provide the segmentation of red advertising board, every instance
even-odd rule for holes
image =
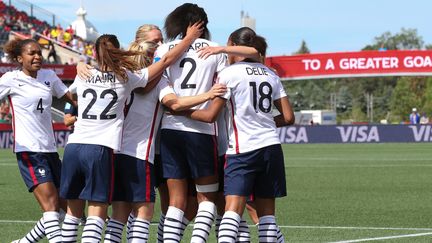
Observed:
[[[343,77],[380,76],[432,76],[432,50],[402,51],[369,51],[310,54],[287,56],[276,56],[266,58],[266,64],[276,69],[281,78],[285,80]]]
[[[76,66],[74,65],[61,65],[49,64],[45,64],[44,63],[43,68],[50,69],[54,70],[58,77],[64,81],[72,81],[75,79],[76,73]],[[0,63],[0,76],[9,71],[17,69],[17,65],[13,64],[4,63]]]

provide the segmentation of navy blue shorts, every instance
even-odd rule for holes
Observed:
[[[67,199],[78,199],[106,203],[110,203],[112,199],[113,188],[114,184],[114,157],[113,150],[105,146],[89,144],[67,144],[64,153],[62,169],[62,174],[60,190],[60,197]]]
[[[154,166],[147,161],[123,154],[116,154],[114,163],[115,173],[114,175],[115,179],[113,201],[136,202],[155,202],[155,181]]]
[[[16,156],[21,175],[29,191],[32,192],[37,185],[48,182],[52,182],[57,188],[60,186],[61,169],[62,165],[58,153],[54,152],[50,153],[38,152],[17,152]]]
[[[224,170],[226,159],[226,155],[222,155],[224,156],[219,156],[218,172],[219,184],[219,188],[218,192],[223,192],[224,190]]]
[[[155,186],[158,187],[162,184],[166,184],[166,180],[163,176],[163,168],[161,160],[161,158],[160,154],[155,154],[154,161],[154,167],[156,179]]]
[[[181,131],[166,129],[161,129],[161,146],[160,150],[164,178],[181,179],[192,178],[194,179],[209,176],[217,175],[218,165],[217,145],[215,137],[211,135],[198,133]]]
[[[249,152],[235,155],[227,155],[227,162],[224,173],[224,195],[235,195],[248,197],[253,194],[256,198],[273,198],[286,196],[286,183],[284,161],[282,149],[280,144],[279,144],[266,147]]]

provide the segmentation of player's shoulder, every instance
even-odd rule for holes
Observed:
[[[13,71],[9,71],[3,74],[1,77],[2,80],[11,80],[17,77],[18,77],[18,76],[21,71],[19,70],[11,70]]]

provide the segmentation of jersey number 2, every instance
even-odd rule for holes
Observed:
[[[100,120],[105,120],[112,119],[116,118],[116,114],[107,114],[113,106],[117,101],[118,97],[117,93],[114,90],[108,89],[106,90],[105,90],[101,93],[100,98],[104,99],[106,95],[109,94],[112,96],[112,100],[110,102],[105,108],[100,115]],[[91,89],[86,89],[83,93],[83,95],[84,99],[89,93],[92,97],[92,99],[85,109],[82,114],[82,118],[85,119],[93,119],[93,120],[97,119],[97,115],[90,115],[88,114],[91,108],[96,102],[97,98],[97,94],[95,90]]]
[[[196,84],[189,84],[187,83],[195,70],[197,65],[195,60],[191,58],[185,58],[181,60],[180,65],[181,68],[184,68],[185,63],[189,62],[192,65],[190,70],[189,71],[181,84],[181,89],[192,89],[196,88]]]

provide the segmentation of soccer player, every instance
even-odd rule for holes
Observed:
[[[225,211],[219,230],[218,242],[236,242],[241,217],[243,213],[248,195],[254,194],[259,222],[258,226],[260,242],[277,242],[277,226],[275,218],[275,198],[286,196],[286,190],[285,171],[282,151],[279,139],[276,131],[276,127],[294,124],[294,115],[288,99],[278,76],[265,65],[250,59],[233,55],[229,55],[230,66],[223,70],[218,76],[218,82],[227,85],[228,91],[223,98],[216,98],[208,109],[194,111],[189,114],[191,118],[209,122],[213,122],[226,102],[229,109],[229,144],[227,152],[227,159],[225,168],[224,189],[226,202]],[[233,32],[229,37],[228,45],[255,46],[261,54],[266,52],[259,49],[264,45],[258,45],[256,40],[263,41],[262,37],[257,36],[251,28],[243,27]],[[273,104],[281,114],[273,117],[272,112]]]
[[[188,183],[188,178],[193,178],[196,185],[197,199],[199,204],[192,235],[191,242],[206,242],[215,216],[215,206],[214,202],[218,188],[217,167],[217,145],[215,139],[215,125],[192,120],[185,117],[164,114],[161,130],[161,157],[164,177],[166,178],[169,192],[169,206],[164,225],[164,242],[180,242],[183,229],[182,224],[184,213],[187,207]],[[226,58],[222,55],[215,55],[205,59],[199,59],[196,50],[204,46],[216,46],[216,43],[209,41],[210,34],[207,28],[208,19],[204,10],[195,4],[185,3],[174,10],[167,16],[164,27],[167,39],[174,40],[159,47],[155,55],[155,60],[159,59],[171,48],[180,42],[174,38],[184,38],[188,24],[198,21],[204,21],[204,31],[201,37],[196,40],[182,56],[166,70],[166,77],[173,86],[177,96],[192,96],[204,93],[211,88],[215,74],[223,69],[226,65]],[[207,107],[207,102],[195,108],[200,109]]]
[[[75,131],[69,138],[65,151],[63,167],[62,171],[64,176],[61,181],[61,195],[68,200],[68,210],[63,227],[69,234],[63,236],[63,241],[76,241],[76,234],[78,221],[83,212],[83,204],[88,200],[88,214],[87,221],[84,227],[81,242],[99,242],[107,213],[108,206],[112,199],[113,183],[113,151],[120,150],[121,140],[121,135],[124,117],[123,110],[126,98],[134,88],[146,86],[149,80],[154,82],[154,77],[160,76],[166,67],[182,54],[187,47],[202,33],[201,23],[195,23],[187,30],[190,31],[183,41],[169,52],[157,63],[139,71],[133,72],[138,69],[138,64],[128,58],[138,53],[119,49],[120,45],[115,35],[102,35],[96,42],[96,57],[99,68],[92,70],[93,74],[91,78],[84,80],[77,77],[71,89],[77,92],[79,109],[78,120],[75,124]]]
[[[157,84],[155,88],[145,94],[141,94],[137,92],[133,92],[128,103],[127,113],[123,127],[123,134],[122,143],[120,151],[116,153],[114,164],[116,181],[114,187],[114,192],[112,205],[113,209],[111,218],[108,223],[105,235],[105,242],[121,242],[122,230],[125,223],[132,209],[135,213],[135,217],[132,221],[128,234],[128,242],[147,242],[148,238],[150,221],[152,219],[154,208],[155,194],[153,189],[155,186],[155,179],[154,167],[156,135],[159,129],[159,125],[164,111],[161,104],[170,109],[175,111],[187,109],[214,98],[225,93],[225,87],[220,85],[216,85],[208,92],[196,96],[186,97],[177,97],[169,83],[164,77]],[[145,60],[153,56],[151,46],[149,50],[139,48],[146,54],[139,56]],[[139,46],[143,47],[142,42]]]
[[[66,87],[52,70],[41,69],[43,60],[41,48],[36,40],[30,39],[23,40],[11,40],[4,46],[10,60],[19,64],[19,70],[9,71],[0,78],[0,99],[8,96],[13,114],[14,148],[22,177],[28,189],[35,197],[44,213],[42,218],[38,221],[35,227],[23,238],[16,241],[21,243],[38,241],[46,235],[49,242],[61,242],[61,233],[59,223],[59,204],[58,189],[60,181],[61,162],[58,155],[52,125],[51,111],[52,95],[70,102],[74,103],[71,96]]]

